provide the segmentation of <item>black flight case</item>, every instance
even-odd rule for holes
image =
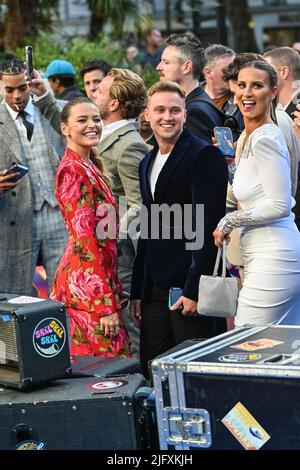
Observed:
[[[156,359],[152,363],[158,430],[161,450],[243,450],[300,450],[300,326],[269,326],[267,327],[242,328],[190,346]]]
[[[145,382],[143,376],[139,374],[132,374],[110,378],[88,377],[65,379],[52,382],[45,387],[41,387],[26,391],[0,388],[0,450],[134,450],[147,448],[148,444],[147,430],[145,425],[146,413],[135,397],[136,392]]]

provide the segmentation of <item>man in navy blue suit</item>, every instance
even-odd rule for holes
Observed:
[[[133,271],[130,308],[132,321],[141,328],[141,364],[144,375],[148,377],[148,364],[152,359],[185,340],[193,338],[208,338],[226,331],[226,320],[196,316],[199,278],[203,274],[212,274],[216,255],[216,250],[212,234],[216,225],[225,212],[226,195],[228,174],[225,158],[216,147],[190,133],[184,126],[186,116],[184,91],[176,82],[162,81],[155,84],[148,92],[146,117],[149,121],[157,142],[152,151],[141,161],[139,172],[143,207],[141,217],[141,228],[137,254]],[[169,311],[168,306],[168,294],[171,287],[182,287],[182,295]]]

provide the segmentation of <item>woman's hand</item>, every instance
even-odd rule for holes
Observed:
[[[100,329],[103,334],[103,335],[112,337],[117,335],[119,332],[121,327],[118,313],[114,313],[109,315],[101,317],[99,321],[100,325]]]
[[[221,230],[217,228],[213,233],[213,234],[215,241],[215,245],[218,247],[222,247],[223,243],[223,240],[226,240],[228,244],[230,240],[230,235],[223,232]]]

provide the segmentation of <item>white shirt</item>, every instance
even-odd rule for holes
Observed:
[[[154,198],[154,195],[156,183],[159,175],[170,154],[170,152],[165,154],[163,154],[158,150],[157,154],[152,164],[152,166],[150,170],[149,177],[150,187],[153,198]]]
[[[27,131],[23,123],[22,119],[19,115],[19,112],[12,109],[5,101],[5,105],[8,111],[15,123],[16,127],[19,132],[21,136],[25,137],[27,140]],[[34,124],[35,114],[36,111],[34,105],[33,105],[31,97],[30,97],[28,102],[24,110],[27,114],[26,116],[26,120],[31,123]]]
[[[107,137],[111,134],[118,129],[130,123],[134,123],[135,121],[135,119],[123,119],[103,126],[102,131],[101,137],[100,141],[105,140],[103,139]]]

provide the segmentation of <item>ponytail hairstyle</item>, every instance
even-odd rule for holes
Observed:
[[[239,69],[239,71],[245,68],[255,68],[260,70],[265,71],[268,76],[269,82],[270,87],[273,88],[273,87],[278,86],[278,78],[277,73],[274,67],[270,65],[267,61],[258,59],[260,60],[254,60],[244,63]],[[276,108],[278,103],[278,94],[272,101],[270,112],[270,116],[273,121],[277,126],[277,121],[275,111]]]

